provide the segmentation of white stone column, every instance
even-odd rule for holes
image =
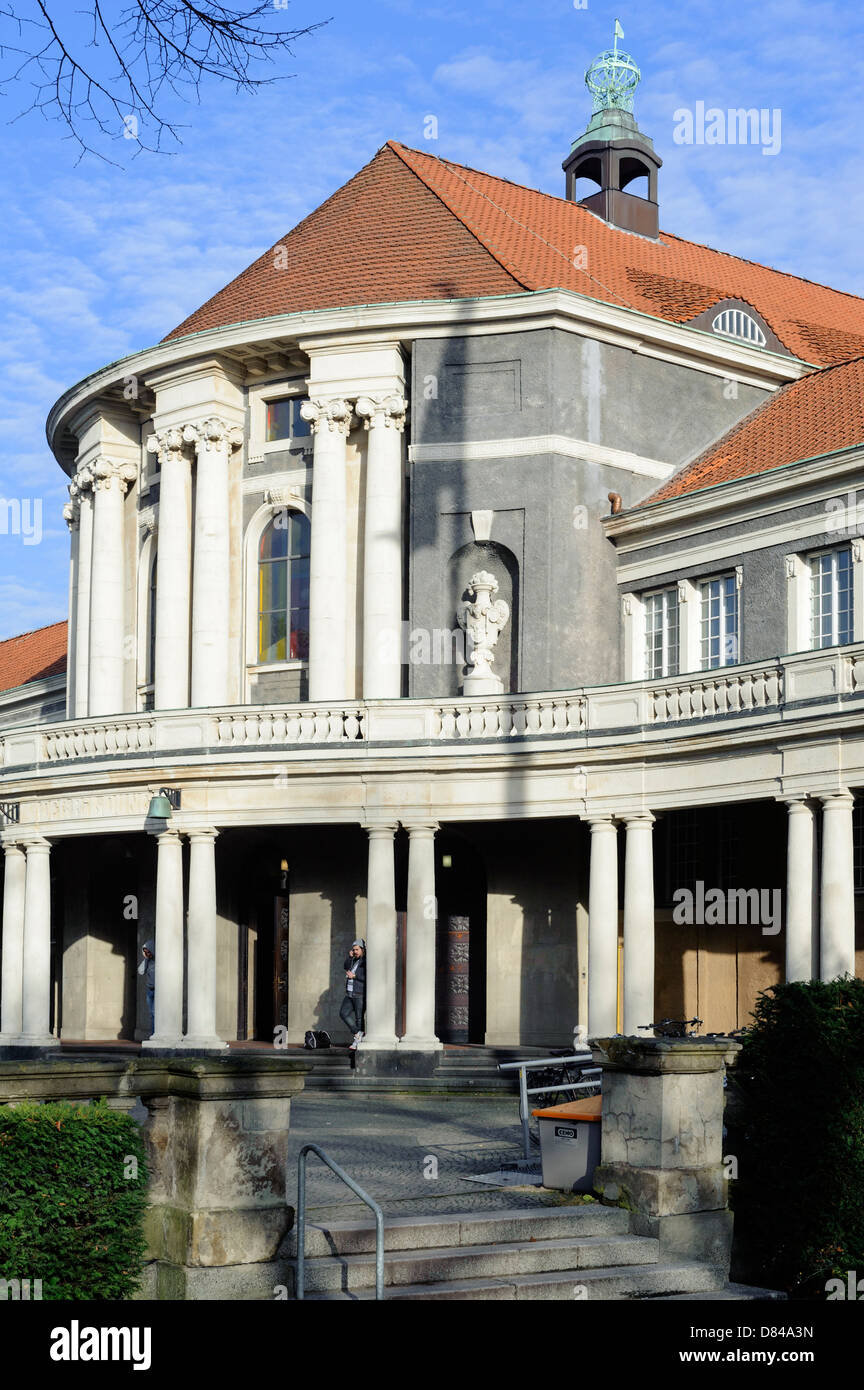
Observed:
[[[158,455],[160,471],[159,510],[157,549],[157,575],[155,607],[154,709],[179,709],[189,707],[190,677],[190,613],[191,591],[191,462],[184,450],[183,432],[173,427],[148,439],[148,451]]]
[[[811,806],[805,800],[789,800],[787,804],[787,839],[785,977],[785,981],[809,981],[812,977],[814,923],[813,900],[814,816]]]
[[[403,567],[403,491],[402,432],[404,428],[407,403],[401,394],[395,393],[380,399],[362,397],[357,401],[356,412],[368,433],[363,554],[363,698],[400,698],[402,691],[401,640]]]
[[[396,1004],[396,925],[394,839],[396,824],[367,826],[369,841],[366,942],[366,1012],[365,1035],[360,1048],[394,1048],[397,1043],[395,1028]]]
[[[158,834],[155,930],[155,1028],[153,1036],[142,1043],[143,1048],[176,1049],[182,1045],[183,974],[183,884],[182,845],[178,832],[168,829]]]
[[[24,850],[18,844],[6,843],[4,849],[4,883],[2,933],[2,975],[0,979],[0,1045],[20,1042],[23,1025],[23,975],[26,860]]]
[[[216,1033],[217,954],[217,913],[215,843],[218,831],[208,828],[190,831],[188,835],[190,846],[187,962],[187,1031],[183,1043],[184,1047],[221,1051],[228,1046]]]
[[[406,933],[406,1032],[399,1044],[402,1048],[426,1051],[440,1050],[442,1045],[435,1032],[435,1001],[437,902],[435,890],[435,834],[439,827],[436,823],[405,824],[409,839]]]
[[[653,871],[653,830],[654,818],[649,812],[626,818],[623,936],[623,1033],[628,1036],[653,1037],[655,956],[654,876]]]
[[[118,714],[124,710],[124,646],[125,630],[124,609],[125,587],[124,558],[124,496],[137,473],[135,465],[118,463],[103,457],[94,464],[94,499],[89,646],[89,715]]]
[[[854,798],[846,791],[823,797],[822,832],[820,978],[825,982],[846,974],[855,975],[854,863],[852,817]]]
[[[314,440],[311,529],[310,576],[309,701],[338,700],[347,697],[346,640],[347,604],[347,553],[346,447],[352,419],[352,407],[349,401],[337,399],[327,402],[310,400],[301,405],[301,415],[311,424]]]
[[[589,820],[591,833],[588,942],[588,1033],[591,1038],[613,1036],[617,1031],[618,914],[617,827],[609,816]]]
[[[63,515],[70,533],[70,557],[67,613],[68,617],[67,638],[66,699],[66,719],[75,719],[76,652],[75,635],[78,612],[78,586],[80,530],[79,526],[80,506],[77,489],[73,492],[74,485],[70,485],[70,502],[63,507]]]
[[[50,879],[50,842],[40,837],[25,841],[26,857],[23,950],[22,1012],[21,1042],[29,1046],[50,1046],[57,1043],[50,1030],[51,994],[51,902]]]
[[[195,500],[192,606],[191,703],[195,707],[221,706],[228,703],[229,681],[230,524],[229,517],[229,460],[232,449],[242,444],[242,430],[219,418],[213,417],[196,426],[186,426],[183,439],[195,444],[197,456]]]
[[[78,493],[79,514],[78,521],[78,545],[77,600],[73,625],[68,636],[69,647],[75,650],[74,707],[70,712],[71,716],[78,719],[87,717],[89,710],[89,655],[93,528],[93,499],[92,476],[87,469],[79,471],[74,480]]]

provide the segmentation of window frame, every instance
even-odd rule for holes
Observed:
[[[744,309],[736,306],[729,306],[716,314],[712,321],[712,331],[719,336],[755,347],[764,347],[768,344],[766,334],[756,319]],[[741,327],[754,330],[742,332],[735,329],[718,325],[727,320],[740,323]]]
[[[643,616],[644,678],[648,680],[667,679],[681,675],[681,629],[680,598],[678,584],[664,586],[640,594]],[[661,603],[660,640],[660,671],[652,671],[653,644],[651,639],[654,634],[650,628],[650,614],[652,599],[671,599],[674,606],[674,663],[669,659],[673,644],[670,637],[672,626],[669,622],[669,603]]]
[[[269,454],[291,451],[298,454],[302,451],[304,464],[310,462],[313,451],[313,434],[271,441],[267,441],[267,407],[277,401],[289,399],[309,399],[306,376],[292,377],[248,387],[249,413],[249,436],[248,461],[251,466],[263,463]]]
[[[700,671],[715,670],[741,664],[741,605],[740,596],[742,580],[741,566],[732,570],[700,577],[697,581],[699,596],[699,643]],[[710,647],[713,639],[710,630],[711,616],[709,609],[707,616],[708,631],[706,633],[706,602],[710,603],[709,587],[714,584],[727,583],[731,581],[734,598],[734,614],[735,654],[734,659],[723,659],[729,635],[725,605],[722,594],[718,613],[719,625],[718,635],[719,659],[712,663]]]
[[[842,545],[824,548],[809,553],[806,557],[809,578],[807,611],[809,626],[810,650],[815,651],[837,646],[848,645],[855,641],[855,553],[851,542]],[[831,575],[832,585],[830,614],[831,624],[830,641],[816,641],[816,595],[817,563],[825,558],[831,558]],[[837,600],[839,596],[837,560],[841,554],[848,556],[848,604],[846,626],[847,636],[841,636],[840,620],[841,610]],[[823,573],[819,570],[820,580]]]
[[[286,619],[286,649],[290,648],[291,612],[305,612],[307,616],[306,630],[308,639],[309,623],[309,606],[294,608],[291,603],[291,577],[293,560],[305,560],[308,566],[311,556],[311,521],[305,510],[286,502],[283,506],[270,506],[271,515],[259,531],[256,548],[255,583],[255,641],[256,669],[268,671],[308,665],[308,651],[306,656],[294,656],[288,655],[270,660],[262,656],[261,633],[262,618],[267,614],[284,612]],[[260,555],[262,542],[269,531],[275,527],[278,515],[288,513],[303,518],[308,528],[308,550],[306,554],[294,556],[288,555],[264,559]],[[275,566],[280,564],[286,565],[287,577],[285,588],[286,604],[284,609],[261,609],[261,569],[263,565]]]

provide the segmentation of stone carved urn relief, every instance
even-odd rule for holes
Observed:
[[[498,639],[510,616],[509,605],[503,600],[493,598],[500,585],[490,572],[480,571],[472,576],[467,591],[474,596],[473,601],[461,604],[456,614],[460,628],[466,633],[466,664],[470,669],[463,681],[463,691],[466,696],[495,695],[503,693],[503,681],[493,672],[494,650]]]

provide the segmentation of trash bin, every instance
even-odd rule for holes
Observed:
[[[600,1160],[601,1120],[602,1097],[599,1096],[532,1111],[538,1121],[541,1150],[542,1176],[543,1186],[571,1192],[592,1192],[594,1171]]]

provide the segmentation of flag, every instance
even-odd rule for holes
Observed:
[[[614,34],[616,39],[624,37],[624,32],[622,28],[618,19],[616,17],[615,23],[615,27]]]

